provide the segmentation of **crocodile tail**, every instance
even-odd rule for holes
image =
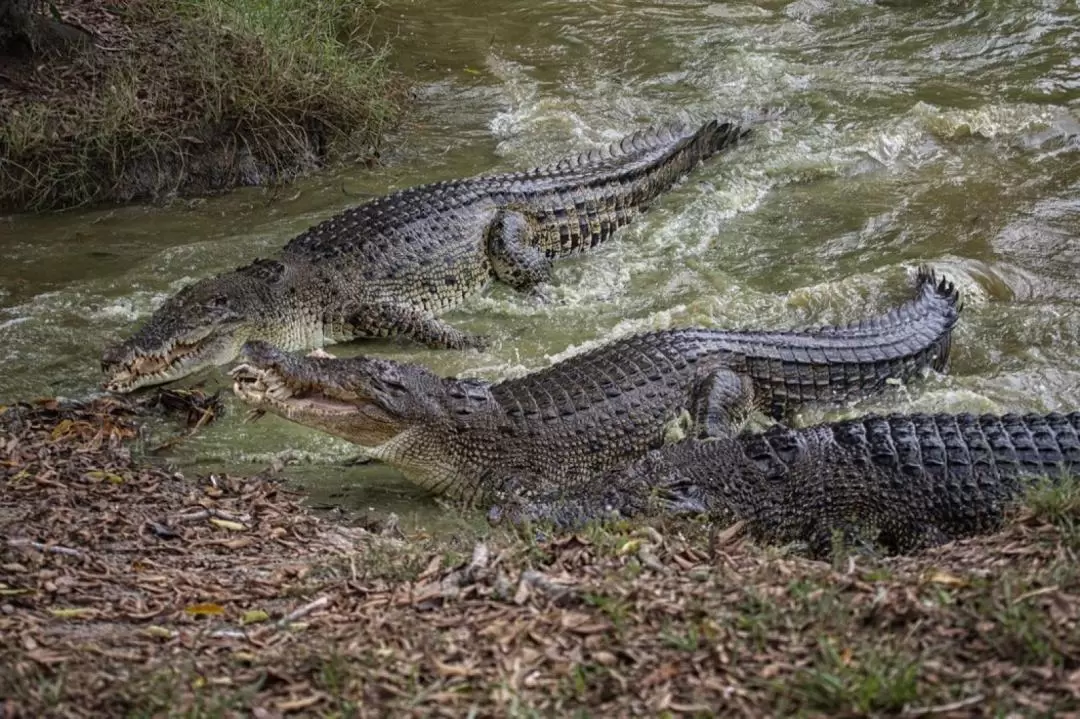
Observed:
[[[951,305],[955,306],[958,313],[963,307],[959,291],[953,282],[948,281],[945,277],[938,278],[936,271],[928,265],[920,265],[917,272],[917,285],[920,291],[924,290],[946,299]]]
[[[752,131],[748,126],[729,121],[722,122],[715,119],[703,125],[690,139],[689,143],[698,146],[701,159],[706,159],[733,146],[750,135]]]
[[[702,126],[695,134],[691,141],[700,145],[702,158],[707,158],[734,145],[751,135],[753,131],[753,126],[776,120],[783,116],[786,108],[778,107],[744,111],[738,120],[722,121],[716,118]]]
[[[940,373],[946,369],[951,353],[952,332],[963,308],[960,293],[953,283],[943,277],[939,278],[934,269],[927,265],[920,265],[917,274],[917,296],[919,301],[926,301],[945,304],[943,309],[948,318],[947,322],[936,346],[937,352],[931,367]]]
[[[692,164],[732,147],[751,133],[750,127],[736,122],[712,119],[691,132],[689,126],[677,124],[649,127],[627,136],[620,141],[612,145],[609,151],[613,155],[620,155],[632,156],[662,148],[664,152],[663,159],[654,162],[660,164],[680,155],[685,150],[690,149],[689,157]]]

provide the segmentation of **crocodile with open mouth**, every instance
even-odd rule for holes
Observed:
[[[436,348],[483,347],[485,339],[465,333],[437,318],[496,279],[522,291],[542,292],[550,277],[552,260],[595,248],[637,215],[700,162],[738,143],[750,130],[735,123],[714,120],[697,127],[670,126],[639,131],[604,149],[594,150],[556,164],[522,172],[478,176],[409,188],[350,209],[296,236],[275,259],[259,259],[249,265],[191,284],[165,302],[131,338],[104,351],[102,362],[106,389],[120,393],[176,380],[206,368],[231,362],[247,340],[265,340],[287,350],[303,350],[355,339],[403,336]]]
[[[232,371],[236,396],[255,407],[363,445],[367,454],[400,470],[407,478],[429,490],[469,504],[491,503],[507,492],[517,495],[586,483],[601,472],[618,467],[679,436],[730,437],[756,408],[780,419],[809,402],[844,402],[882,390],[892,380],[907,381],[929,368],[942,369],[948,359],[952,332],[961,307],[954,287],[925,269],[919,271],[916,297],[884,315],[843,326],[793,331],[735,331],[689,328],[649,332],[621,339],[522,377],[493,384],[483,380],[445,378],[419,365],[369,357],[337,358],[294,356],[263,342],[248,343],[242,353],[242,363]]]

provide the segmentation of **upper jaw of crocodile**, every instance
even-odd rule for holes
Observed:
[[[438,378],[422,368],[374,358],[356,357],[345,359],[293,356],[265,342],[252,341],[241,349],[241,363],[231,370],[234,394],[255,408],[269,411],[294,421],[326,431],[366,447],[379,446],[417,424],[417,418],[432,416],[433,410],[420,398],[429,396],[430,380]]]
[[[243,362],[230,371],[234,393],[244,401],[257,408],[271,410],[291,419],[310,416],[331,417],[360,414],[361,407],[358,397],[348,401],[310,383],[301,381],[272,367],[263,367],[247,362]]]
[[[107,375],[103,387],[110,392],[127,393],[143,387],[171,382],[213,366],[224,364],[235,358],[243,341],[238,335],[239,324],[206,327],[157,343],[147,343],[138,335],[121,344],[106,350],[102,358],[102,370]]]

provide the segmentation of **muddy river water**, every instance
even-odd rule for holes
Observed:
[[[756,107],[785,106],[788,112],[743,148],[700,169],[645,216],[592,255],[560,263],[551,303],[540,305],[497,286],[447,318],[496,340],[487,353],[436,352],[392,342],[336,347],[338,355],[366,351],[424,363],[442,372],[498,378],[523,373],[593,344],[642,329],[692,324],[728,327],[785,327],[853,320],[904,300],[916,265],[929,262],[962,287],[965,305],[949,372],[875,400],[828,413],[805,413],[801,421],[874,410],[1042,411],[1080,407],[1080,11],[1075,0],[700,2],[537,1],[523,2],[390,0],[382,12],[380,31],[393,37],[395,63],[417,80],[416,110],[397,132],[383,167],[343,169],[274,193],[253,189],[198,201],[0,219],[0,402],[46,394],[80,397],[96,391],[101,348],[131,332],[165,297],[198,278],[268,255],[305,228],[367,197],[419,183],[488,171],[525,168],[616,139],[629,131],[666,118],[697,119]],[[355,447],[272,417],[246,425],[230,397],[230,415],[172,451],[168,458],[187,471],[229,469],[251,472],[277,459],[315,500],[398,512],[407,521],[434,521],[439,507],[383,466],[347,466]]]

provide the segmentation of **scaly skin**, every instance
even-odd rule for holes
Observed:
[[[596,150],[553,165],[524,172],[473,177],[407,189],[348,210],[293,239],[276,259],[267,259],[190,285],[168,300],[135,335],[102,355],[107,389],[118,392],[173,381],[203,369],[232,361],[247,340],[264,340],[287,350],[309,349],[360,338],[403,336],[436,348],[483,347],[484,339],[466,334],[436,318],[497,279],[523,291],[541,291],[550,276],[550,261],[594,248],[637,215],[701,161],[734,145],[750,131],[735,124],[712,121],[698,128],[669,127],[638,132],[602,151]]]
[[[760,540],[779,543],[805,542],[816,557],[828,555],[837,535],[847,544],[869,541],[890,552],[907,552],[1000,528],[1006,509],[1037,481],[1057,479],[1080,470],[1080,412],[1018,415],[927,414],[870,416],[794,430],[783,427],[716,440],[682,442],[655,450],[628,467],[547,499],[513,501],[492,510],[494,517],[546,521],[568,528],[593,519],[661,514],[704,514],[718,523],[746,522],[749,532]]]
[[[471,503],[488,503],[508,494],[564,488],[588,482],[599,473],[623,465],[679,435],[726,436],[735,431],[754,407],[779,417],[809,402],[844,402],[883,389],[889,379],[910,380],[928,367],[942,369],[947,359],[952,329],[960,311],[955,289],[922,270],[916,298],[885,315],[846,326],[819,328],[796,332],[681,329],[647,333],[616,341],[527,376],[498,383],[440,377],[420,366],[370,358],[334,359],[292,356],[264,343],[250,343],[243,353],[244,363],[233,370],[235,394],[250,404],[365,446],[368,454],[401,470],[409,479],[434,492]]]

